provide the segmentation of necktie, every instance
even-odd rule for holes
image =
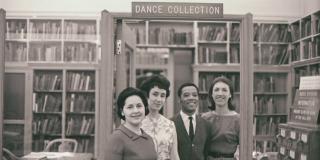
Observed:
[[[193,122],[192,123],[193,117],[189,117],[189,121],[190,119],[189,124],[189,136],[191,140],[192,141],[194,137],[194,133]]]

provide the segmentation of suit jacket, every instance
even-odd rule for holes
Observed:
[[[210,123],[197,114],[196,117],[196,122],[195,135],[192,142],[191,139],[190,139],[184,124],[181,116],[180,113],[178,114],[172,118],[172,121],[174,121],[176,129],[178,142],[178,151],[180,159],[181,160],[205,160],[206,154],[206,149],[211,136]]]

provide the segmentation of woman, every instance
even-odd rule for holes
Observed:
[[[209,89],[209,94],[208,92],[209,99],[212,105],[213,106],[209,107],[212,111],[207,112],[202,115],[203,118],[208,120],[212,125],[212,131],[213,135],[209,143],[208,154],[208,160],[232,160],[237,159],[234,157],[238,157],[238,152],[240,129],[240,116],[236,111],[235,113],[235,108],[232,104],[233,89],[231,81],[225,77],[217,77],[213,82]]]
[[[140,89],[146,92],[148,101],[148,105],[149,113],[146,117],[142,122],[142,127],[146,132],[148,134],[153,138],[155,145],[156,151],[158,156],[158,160],[179,160],[177,148],[177,137],[174,122],[166,118],[160,114],[160,110],[162,110],[166,102],[166,98],[168,97],[170,93],[169,89],[170,83],[166,78],[160,75],[153,75],[144,81],[141,85]]]
[[[113,133],[110,137],[108,141],[107,150],[107,159],[114,160],[157,160],[157,155],[154,146],[153,139],[148,135],[141,129],[141,123],[148,111],[146,106],[148,102],[143,92],[137,89],[129,87],[123,90],[119,95],[117,101],[117,115],[126,122],[122,123]]]

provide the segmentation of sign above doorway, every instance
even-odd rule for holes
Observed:
[[[132,16],[141,18],[144,17],[167,17],[165,18],[174,17],[186,17],[207,18],[222,18],[223,16],[223,4],[221,3],[181,3],[161,2],[132,2]]]

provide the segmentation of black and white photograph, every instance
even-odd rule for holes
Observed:
[[[320,0],[135,0],[122,0],[118,1],[100,0],[54,0],[0,0],[0,139],[2,160],[320,160]]]

